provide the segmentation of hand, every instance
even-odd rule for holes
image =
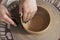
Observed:
[[[20,10],[19,11],[23,17],[23,22],[26,22],[30,20],[31,18],[32,20],[32,18],[35,14],[37,10],[37,5],[36,0],[22,0],[21,2],[20,0],[19,8],[20,6]]]
[[[0,5],[0,21],[5,21],[3,22],[9,23],[15,26],[17,25],[12,21],[10,17],[11,17],[11,16],[6,8],[2,5]]]

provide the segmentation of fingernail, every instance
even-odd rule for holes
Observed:
[[[23,20],[23,23],[26,23],[26,20]]]

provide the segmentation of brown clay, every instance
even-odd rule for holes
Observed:
[[[31,19],[30,24],[28,28],[29,30],[37,32],[41,31],[47,28],[49,24],[50,20],[50,18],[49,14],[46,10],[41,7],[38,7],[38,9],[34,17]]]

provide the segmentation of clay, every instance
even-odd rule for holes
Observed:
[[[33,32],[36,32],[37,33],[46,29],[48,26],[50,22],[50,17],[49,12],[42,7],[38,6],[38,9],[36,13],[32,19],[28,22],[26,23],[27,24],[23,23],[23,27],[27,29],[27,31],[35,33]]]
[[[34,17],[31,19],[30,24],[28,28],[29,30],[37,32],[42,31],[48,27],[50,21],[50,17],[48,12],[44,9],[42,7],[38,7],[38,9]]]

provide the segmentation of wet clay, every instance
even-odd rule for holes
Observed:
[[[50,22],[50,18],[49,14],[44,8],[40,7],[38,7],[38,9],[35,15],[31,20],[29,25],[28,30],[37,32],[42,31],[47,28]]]

